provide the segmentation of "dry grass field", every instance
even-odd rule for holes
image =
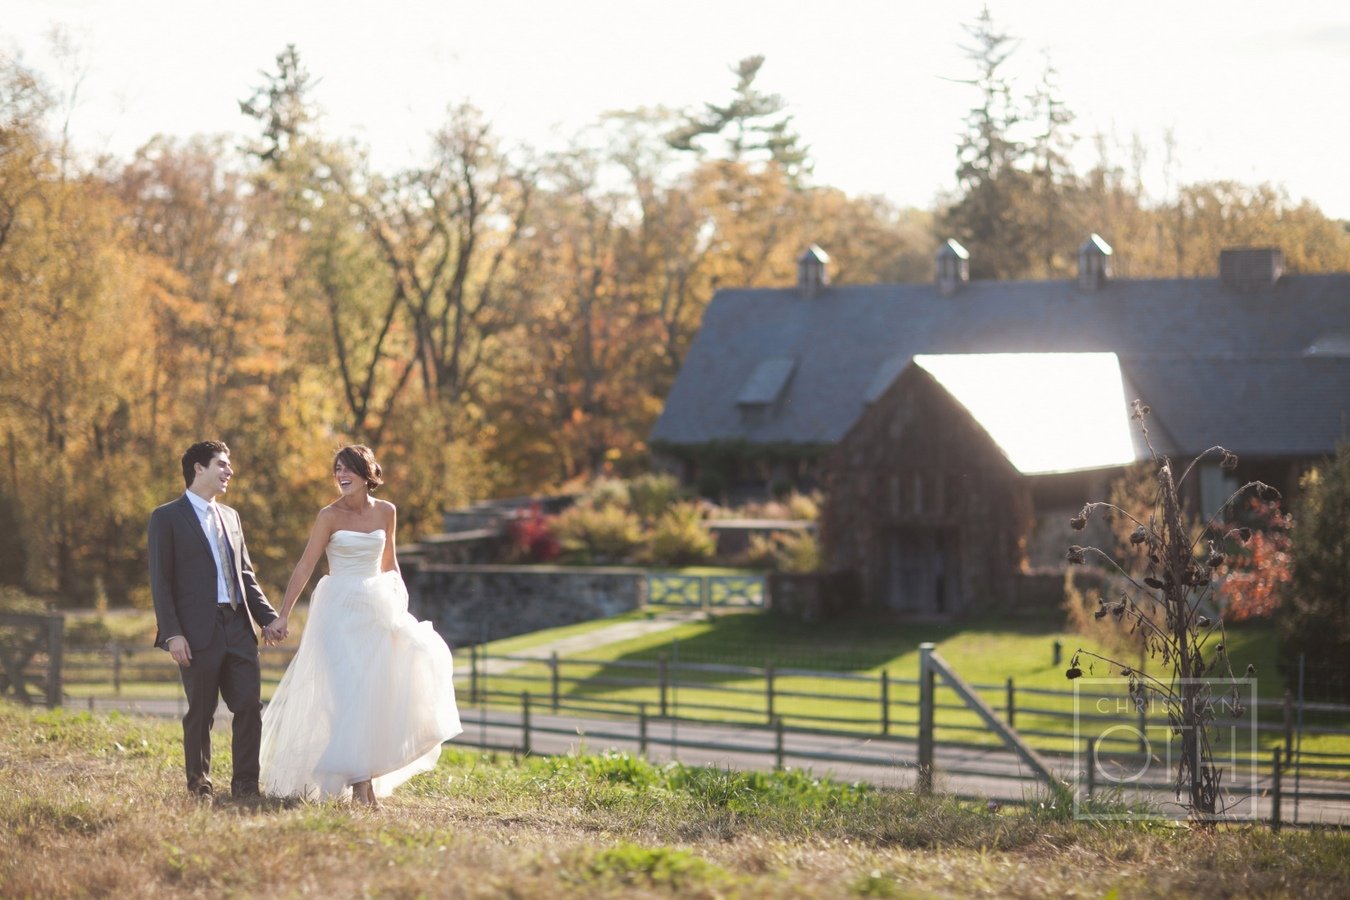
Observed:
[[[1342,897],[1350,895],[1350,836],[1342,832],[1271,832],[1257,825],[1208,833],[1155,825],[1080,823],[1052,805],[1014,811],[836,783],[802,773],[748,774],[685,766],[655,767],[632,757],[608,754],[555,759],[490,757],[447,749],[439,769],[414,781],[376,812],[337,803],[297,805],[273,801],[191,800],[182,787],[178,724],[128,716],[39,711],[0,703],[0,897],[154,896],[247,897],[562,897],[1255,896]],[[228,783],[228,752],[217,740],[217,783]]]

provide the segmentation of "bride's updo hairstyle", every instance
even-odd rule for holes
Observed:
[[[368,490],[373,493],[383,483],[381,467],[377,461],[372,450],[367,445],[349,445],[339,450],[334,459],[333,467],[335,471],[338,463],[342,463],[350,470],[365,480]]]

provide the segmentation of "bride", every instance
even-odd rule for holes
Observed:
[[[451,651],[429,623],[416,621],[408,612],[408,596],[395,557],[396,506],[370,495],[382,482],[380,467],[368,446],[353,445],[338,451],[332,469],[341,496],[319,512],[304,553],[291,576],[273,636],[286,637],[288,618],[322,553],[327,553],[329,570],[312,593],[309,618],[297,651],[263,714],[261,750],[262,789],[268,795],[314,800],[350,796],[373,807],[406,780],[435,766],[442,743],[462,732],[453,692]]]

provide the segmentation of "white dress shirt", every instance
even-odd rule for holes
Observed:
[[[186,495],[193,506],[205,532],[218,573],[217,583],[218,603],[230,605],[230,592],[226,573],[230,570],[229,559],[221,559],[219,551],[223,525],[219,510],[215,501],[207,501],[189,490]]]

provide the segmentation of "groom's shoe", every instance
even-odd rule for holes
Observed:
[[[232,784],[231,793],[233,798],[238,799],[243,799],[258,798],[261,796],[259,786],[257,782],[241,782]]]

